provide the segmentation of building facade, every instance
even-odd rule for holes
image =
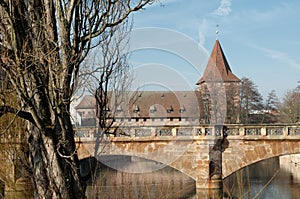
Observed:
[[[232,71],[228,63],[224,53],[218,40],[216,40],[207,65],[203,75],[196,84],[198,88],[194,91],[128,91],[122,92],[121,96],[115,96],[110,92],[110,102],[105,110],[108,120],[116,126],[128,127],[154,126],[175,125],[219,124],[230,123],[239,123],[239,117],[237,113],[239,103],[239,90],[240,80]],[[96,125],[96,104],[94,96],[85,96],[79,104],[75,108],[81,119],[81,126],[87,126]]]

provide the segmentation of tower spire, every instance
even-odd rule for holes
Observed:
[[[210,57],[203,75],[197,83],[197,85],[201,84],[205,82],[221,81],[226,82],[240,82],[240,79],[233,74],[229,65],[226,58],[218,39],[217,39],[212,50]]]

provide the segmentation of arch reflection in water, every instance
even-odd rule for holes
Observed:
[[[162,169],[153,172],[143,173],[130,173],[116,170],[99,163],[94,176],[88,181],[87,194],[88,198],[128,198],[132,199],[139,198],[183,198],[192,197],[196,192],[194,180],[178,171],[168,166],[163,166]],[[153,161],[142,159],[135,157],[132,160],[132,164],[130,164],[132,158],[128,157],[125,158],[123,163],[127,161],[126,166],[132,169],[137,166],[150,166],[153,164],[160,164]],[[137,162],[141,162],[138,165]]]

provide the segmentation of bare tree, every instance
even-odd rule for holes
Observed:
[[[264,119],[263,122],[266,123],[274,123],[278,121],[277,112],[278,114],[279,104],[279,100],[276,94],[275,90],[271,90],[273,91],[269,92],[265,103],[265,109],[266,111],[264,115]]]
[[[80,175],[78,157],[76,153],[73,130],[69,113],[70,101],[76,87],[81,63],[85,60],[91,49],[97,46],[106,40],[102,35],[107,33],[127,19],[130,13],[141,9],[152,0],[103,1],[51,0],[40,1],[0,0],[0,66],[5,72],[11,84],[16,91],[22,110],[14,106],[0,105],[0,116],[9,112],[26,119],[29,123],[26,136],[28,144],[32,176],[36,198],[84,198],[85,192],[85,187]]]
[[[227,110],[227,114],[226,123],[229,124],[235,124],[240,122],[240,118],[239,113],[240,107],[240,85],[236,83],[228,83],[230,84],[226,86],[226,96]]]
[[[264,109],[263,108],[262,97],[253,81],[248,78],[243,78],[242,77],[241,82],[240,103],[241,103],[240,108],[240,115],[241,123],[245,124],[254,123],[258,123],[262,121],[262,117],[260,113],[260,111]]]
[[[299,86],[294,89],[290,91],[287,92],[283,99],[283,102],[280,107],[281,121],[283,122],[292,123],[296,123],[300,121],[300,86]]]
[[[95,127],[97,126],[96,131],[94,131],[94,143],[95,143],[93,156],[96,158],[102,153],[106,146],[107,140],[111,134],[115,135],[120,131],[114,119],[117,113],[127,113],[123,108],[127,108],[128,102],[127,97],[130,89],[129,87],[132,80],[132,76],[130,73],[130,67],[127,60],[129,55],[127,52],[129,49],[129,38],[132,25],[131,20],[125,20],[122,24],[109,30],[104,32],[100,37],[103,42],[93,50],[92,55],[84,62],[85,70],[80,75],[86,84],[85,90],[95,96],[96,108],[96,113],[97,123]],[[97,178],[98,177],[97,172],[99,168],[97,164],[93,164],[90,173],[91,175],[92,191],[89,191],[89,196],[91,196],[98,193]],[[123,111],[119,111],[120,107]]]
[[[93,55],[85,62],[86,70],[81,75],[86,83],[85,89],[94,95],[95,95],[98,132],[94,135],[96,139],[95,154],[96,155],[102,150],[98,147],[105,135],[112,134],[116,134],[116,128],[112,129],[114,123],[113,119],[116,115],[118,111],[117,109],[125,104],[128,105],[127,94],[133,92],[128,92],[133,77],[130,73],[130,66],[127,60],[128,58],[128,49],[129,36],[131,29],[131,21],[125,20],[122,24],[103,33],[100,37],[103,42],[98,47],[93,50]]]

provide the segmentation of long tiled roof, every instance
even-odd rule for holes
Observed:
[[[203,75],[197,83],[197,85],[201,84],[205,82],[213,82],[217,81],[226,82],[240,82],[240,79],[232,73],[231,69],[228,63],[224,53],[218,40],[216,40],[207,65]]]
[[[199,91],[173,91],[175,92],[167,91],[134,91],[130,92],[124,92],[118,96],[113,96],[110,101],[109,107],[110,117],[119,118],[199,118],[200,112],[201,112],[200,108],[202,103],[201,96]],[[89,95],[84,97],[80,103],[74,109],[95,109],[95,100],[94,96]],[[112,93],[109,93],[109,96],[112,96]]]
[[[200,103],[202,103],[200,93],[197,91],[176,91],[172,92],[168,91],[138,91],[136,92],[131,92],[129,98],[128,103],[123,102],[115,106],[112,104],[111,106],[115,107],[114,111],[110,108],[114,112],[114,117],[146,118],[198,118],[200,113]]]

